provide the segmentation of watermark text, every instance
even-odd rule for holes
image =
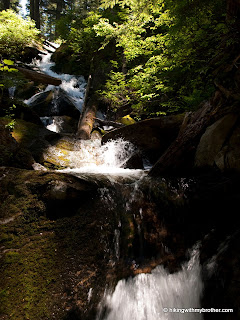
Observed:
[[[210,312],[217,313],[232,313],[233,311],[233,309],[225,309],[207,308],[209,309],[201,308],[163,308],[163,312],[166,313],[201,313],[212,313]]]

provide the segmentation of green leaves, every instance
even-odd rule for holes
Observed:
[[[30,44],[36,38],[40,31],[36,29],[34,22],[29,20],[25,20],[11,10],[10,10],[0,12],[0,51],[3,56],[7,56],[13,58],[18,57],[22,52],[25,46]]]
[[[78,28],[72,29],[71,34],[71,45],[74,51],[80,54],[87,51],[98,52],[102,57],[107,56],[109,65],[107,78],[100,93],[113,109],[120,107],[127,104],[132,106],[133,113],[139,118],[142,112],[150,116],[165,113],[194,109],[202,100],[208,97],[213,89],[212,71],[214,66],[211,62],[221,51],[220,43],[224,35],[229,31],[225,21],[225,0],[204,0],[200,1],[178,0],[102,0],[96,17],[89,22],[85,19]],[[107,52],[109,46],[116,51]]]

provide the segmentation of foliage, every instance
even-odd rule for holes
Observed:
[[[183,0],[179,1],[171,0],[112,0],[92,1],[76,0],[72,1],[64,0],[42,1],[42,29],[46,34],[60,36],[62,40],[66,41],[68,62],[76,68],[78,73],[81,69],[85,77],[92,70],[97,70],[98,74],[102,74],[102,88],[99,92],[103,100],[108,103],[113,110],[127,105],[131,106],[133,114],[138,118],[142,115],[151,116],[187,110],[196,108],[201,101],[209,97],[214,89],[214,72],[221,63],[223,47],[222,42],[229,32],[229,27],[226,23],[226,4],[224,0]],[[228,38],[229,43],[233,40]]]
[[[90,11],[97,9],[99,0],[71,0],[47,0],[49,1],[42,0],[40,8],[41,20],[40,26],[41,30],[48,38],[52,40],[61,37],[62,39],[66,39],[70,32],[72,27],[85,18]]]
[[[112,105],[113,111],[115,111],[119,108],[128,104],[131,100],[131,98],[129,90],[127,86],[124,74],[120,72],[113,72],[113,70],[110,74],[110,78],[106,83],[104,90],[103,89],[100,93],[106,98],[108,102],[110,100]]]
[[[183,1],[161,0],[155,1],[117,0],[113,1],[103,0],[102,5],[104,9],[118,7],[125,8],[125,18],[119,23],[110,21],[106,18],[101,18],[98,23],[94,26],[97,36],[103,37],[102,48],[114,38],[117,47],[122,49],[127,66],[127,73],[121,75],[120,68],[111,73],[102,94],[115,108],[122,105],[122,101],[128,101],[132,106],[135,113],[146,113],[150,115],[179,111],[196,108],[199,103],[210,95],[213,90],[212,71],[216,66],[210,63],[221,51],[220,43],[223,36],[228,30],[225,20],[225,4],[224,0],[212,1]],[[121,81],[118,91],[116,86],[116,73],[119,79],[124,78],[125,87]],[[121,61],[117,63],[121,66]]]
[[[24,82],[24,80],[21,74],[19,74],[18,70],[13,67],[11,67],[14,63],[12,60],[4,59],[0,63],[0,85],[2,88],[8,88],[16,86],[16,85]]]
[[[29,20],[25,20],[19,16],[11,10],[8,10],[0,12],[0,51],[2,55],[8,57],[12,58],[16,58],[20,56],[25,47],[31,43],[38,36],[39,32],[34,26],[34,22]]]
[[[68,40],[69,40],[69,45],[75,54],[82,54],[89,50],[92,54],[92,52],[97,50],[99,47],[100,40],[96,39],[96,35],[95,31],[93,27],[98,21],[100,17],[100,15],[96,13],[91,12],[86,18],[82,20],[80,29],[79,26],[73,26],[71,29]]]

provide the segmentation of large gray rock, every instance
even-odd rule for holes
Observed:
[[[226,115],[217,121],[207,128],[205,132],[202,136],[198,145],[195,157],[195,166],[198,168],[207,167],[211,167],[215,166],[221,170],[234,169],[240,169],[240,153],[239,149],[240,141],[240,128],[237,123],[239,116],[238,114],[231,113]]]
[[[216,165],[222,170],[230,169],[234,169],[240,171],[240,147],[239,149],[240,143],[240,126],[236,127],[231,136],[226,146],[224,146],[222,150],[217,154],[215,161]]]
[[[45,91],[40,93],[36,95],[29,101],[29,105],[40,117],[49,116],[61,116],[66,115],[78,119],[80,115],[79,111],[76,107],[73,100],[62,90],[53,89],[55,90]]]

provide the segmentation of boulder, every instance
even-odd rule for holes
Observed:
[[[32,165],[34,162],[33,158],[28,150],[22,148],[12,136],[10,132],[5,126],[8,122],[7,118],[4,120],[0,121],[0,166],[5,166],[5,165],[17,167],[21,168],[32,169]]]
[[[72,133],[72,134],[76,133],[78,124],[78,120],[68,116],[54,116],[52,117],[41,117],[41,119],[43,123],[48,130],[54,131],[58,133]]]
[[[123,117],[118,120],[119,122],[125,125],[128,125],[136,123],[136,121],[129,115],[127,115]]]
[[[28,104],[40,117],[49,116],[61,116],[66,115],[78,119],[80,115],[79,111],[76,107],[73,100],[61,89],[53,89],[55,90],[45,91],[37,94],[31,98]]]
[[[5,193],[5,202],[12,201],[15,199],[14,210],[8,209],[4,207],[0,209],[0,219],[9,218],[16,214],[24,214],[26,209],[41,214],[46,214],[57,219],[63,215],[63,210],[65,216],[74,214],[87,201],[88,197],[92,196],[97,188],[97,184],[80,178],[61,173],[20,169],[16,168],[4,167],[0,168],[1,184],[2,188],[1,195]],[[12,190],[9,189],[9,185],[12,185]],[[67,209],[71,207],[71,212]],[[52,207],[54,207],[53,212]]]
[[[82,61],[82,59],[81,59],[76,62],[76,61],[73,57],[73,53],[72,51],[67,44],[63,43],[57,48],[53,54],[52,53],[51,60],[56,63],[55,64],[52,68],[52,70],[58,73],[73,74],[79,74],[87,77],[89,72],[89,68],[86,68],[86,67]]]
[[[24,49],[24,50],[21,57],[21,61],[25,62],[26,63],[31,63],[34,58],[36,58],[40,59],[40,58],[39,54],[43,54],[43,50],[42,52],[39,48],[32,46],[26,46]]]
[[[207,128],[227,114],[229,109],[233,113],[234,108],[229,101],[226,101],[226,98],[222,92],[216,91],[210,100],[202,103],[199,107],[199,109],[194,112],[187,113],[184,120],[177,137],[171,144],[158,160],[148,174],[154,177],[166,175],[171,176],[187,175],[193,172],[195,168],[194,164],[196,151],[201,138]],[[237,105],[234,109],[237,110]]]
[[[5,165],[9,162],[11,163],[13,159],[14,155],[14,154],[18,148],[18,144],[15,139],[11,136],[10,132],[6,129],[4,125],[0,125],[0,155],[1,153],[0,160],[0,164],[1,166]]]
[[[183,120],[184,116],[183,114],[179,115],[166,116],[159,118],[148,119],[113,130],[103,136],[102,140],[103,144],[110,140],[114,139],[122,138],[133,143],[141,152],[144,156],[148,157],[151,162],[154,163],[178,135],[179,129]]]
[[[23,86],[17,86],[15,91],[14,93],[14,97],[15,97],[22,100],[26,100],[33,96],[34,95],[40,92],[40,90],[44,90],[46,87],[46,85],[40,84],[37,85],[33,82],[35,81],[28,81],[26,84],[25,82]]]
[[[16,107],[14,111],[15,115],[15,117],[18,119],[24,120],[25,121],[34,123],[38,125],[42,126],[42,122],[41,122],[40,118],[36,112],[27,106],[27,105],[16,99],[14,99],[11,101]]]
[[[239,115],[235,113],[231,113],[226,115],[217,121],[207,128],[205,132],[202,136],[198,145],[195,157],[195,167],[199,168],[208,167],[216,167],[223,171],[230,169],[240,170],[240,153],[239,149],[240,139],[240,128],[238,123]]]
[[[10,137],[13,141],[11,142],[8,138],[3,145],[3,149],[5,153],[9,150],[11,150],[7,152],[14,155],[13,159],[17,160],[19,162],[5,162],[1,165],[12,165],[16,167],[32,169],[32,165],[36,162],[43,163],[43,154],[46,149],[50,146],[50,142],[60,136],[56,133],[48,130],[41,125],[36,124],[22,120],[17,119],[14,126]],[[6,118],[0,118],[0,123],[4,126],[9,122]],[[32,161],[27,161],[28,165],[26,167],[25,157]]]
[[[13,98],[14,99],[7,98],[0,102],[0,117],[6,117],[11,113],[14,118],[25,120],[36,124],[42,125],[41,121],[38,115],[31,109],[25,104],[17,99]]]

